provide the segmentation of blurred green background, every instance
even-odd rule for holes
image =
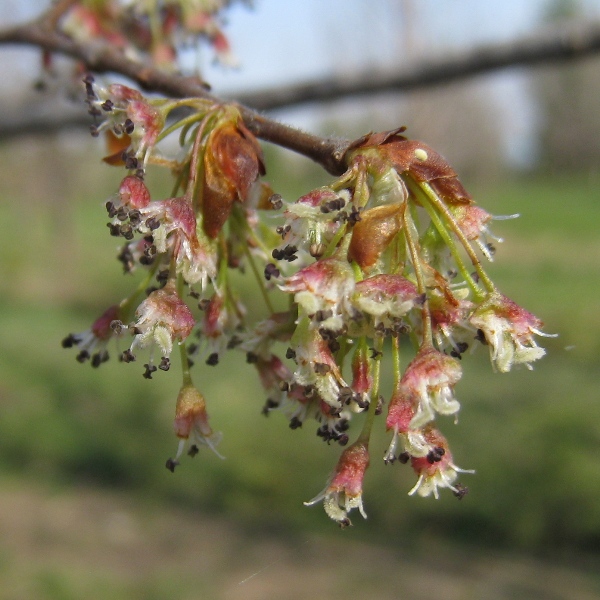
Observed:
[[[471,491],[460,503],[448,492],[437,501],[406,496],[415,479],[409,468],[378,461],[390,441],[380,422],[371,447],[373,459],[365,480],[366,521],[355,515],[354,527],[340,532],[319,507],[302,506],[322,489],[341,451],[315,437],[316,423],[291,432],[282,414],[260,415],[265,395],[242,354],[230,354],[217,368],[200,368],[194,379],[207,398],[213,429],[223,432],[223,461],[205,450],[170,474],[163,465],[177,447],[171,424],[179,382],[176,369],[146,381],[138,364],[126,365],[113,361],[96,370],[75,361],[75,352],[60,349],[65,334],[85,330],[105,308],[129,293],[138,278],[121,275],[115,240],[108,235],[104,203],[114,192],[123,173],[100,164],[102,148],[79,130],[44,136],[24,135],[0,145],[0,600],[143,599],[306,599],[494,599],[594,600],[600,597],[600,420],[599,383],[600,203],[600,62],[592,59],[528,73],[529,105],[510,95],[497,104],[506,82],[484,78],[423,92],[330,105],[307,120],[313,129],[346,137],[408,124],[410,136],[422,139],[447,156],[480,206],[497,215],[521,213],[519,220],[492,223],[492,231],[505,239],[488,269],[501,291],[545,321],[545,331],[559,337],[540,340],[549,352],[533,369],[494,374],[484,348],[464,358],[464,376],[456,391],[462,405],[459,424],[441,420],[458,465],[478,472],[461,478]],[[268,180],[290,202],[327,178],[304,160],[267,149]],[[514,145],[519,120],[504,119],[507,103],[537,124]],[[396,59],[420,55],[419,37],[404,36],[415,44],[396,47]],[[576,2],[558,1],[546,16],[577,15]],[[168,191],[169,184],[151,175],[155,198]],[[260,300],[247,284],[248,308],[262,312]],[[351,39],[354,50],[371,35],[368,27]],[[16,114],[30,116],[36,112],[16,98]],[[341,49],[349,36],[339,27]],[[307,115],[292,115],[305,124]]]
[[[494,214],[523,213],[519,220],[495,223],[494,232],[506,238],[489,270],[501,289],[544,320],[546,330],[560,336],[544,340],[549,354],[530,372],[524,369],[503,375],[493,373],[484,349],[464,360],[465,375],[457,391],[463,406],[458,425],[443,423],[459,466],[477,469],[477,475],[463,477],[471,492],[461,503],[447,493],[437,501],[406,496],[414,480],[409,469],[374,460],[366,480],[365,502],[369,519],[344,532],[337,530],[320,509],[301,506],[321,489],[340,451],[316,438],[312,424],[292,432],[282,415],[260,416],[264,395],[242,355],[232,354],[215,369],[203,368],[195,379],[207,397],[213,427],[224,432],[222,461],[207,451],[172,474],[163,467],[177,444],[170,427],[178,385],[176,370],[145,381],[138,366],[111,362],[97,370],[75,362],[73,353],[59,348],[67,332],[84,330],[105,307],[122,297],[135,284],[114,259],[116,242],[106,233],[103,203],[116,186],[120,171],[93,166],[100,149],[78,136],[52,140],[26,139],[3,148],[0,214],[3,292],[0,301],[0,463],[2,528],[0,570],[1,598],[132,598],[261,597],[272,587],[283,598],[307,598],[309,590],[329,585],[330,570],[336,574],[330,597],[340,598],[352,590],[356,597],[396,597],[394,589],[414,590],[413,597],[424,597],[423,591],[457,589],[457,598],[482,597],[477,591],[493,570],[501,598],[561,598],[555,579],[577,591],[573,598],[592,598],[600,589],[598,548],[600,544],[600,470],[597,463],[600,444],[600,405],[597,400],[600,250],[597,227],[600,217],[597,173],[505,174],[490,185],[475,181],[471,188],[479,202]],[[291,181],[284,156],[269,156],[275,187],[290,200],[319,180],[309,167]],[[373,457],[383,454],[389,439],[379,430],[372,446]],[[287,579],[302,581],[300,590],[284,587]],[[314,569],[323,571],[314,582],[302,582]]]

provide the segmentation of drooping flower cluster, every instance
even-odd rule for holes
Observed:
[[[462,376],[461,360],[470,347],[487,344],[494,367],[501,373],[543,357],[544,350],[535,343],[543,323],[500,293],[483,268],[480,257],[491,259],[488,225],[493,217],[476,205],[444,158],[425,144],[403,137],[403,129],[365,136],[349,146],[345,156],[346,172],[328,185],[311,191],[294,202],[287,202],[259,179],[265,172],[262,150],[235,107],[193,99],[176,100],[149,99],[124,85],[101,86],[86,77],[87,103],[96,121],[91,133],[105,132],[110,147],[106,162],[127,170],[115,195],[106,202],[109,234],[124,240],[118,257],[126,273],[142,272],[139,287],[127,298],[107,310],[86,333],[68,335],[62,345],[79,347],[77,360],[99,366],[108,360],[110,339],[132,336],[128,349],[120,352],[122,362],[135,362],[139,354],[149,355],[143,376],[170,369],[174,347],[178,345],[184,379],[176,404],[175,433],[181,439],[176,456],[166,464],[173,472],[187,444],[192,457],[203,444],[214,450],[219,438],[208,424],[207,402],[193,384],[190,370],[196,359],[213,368],[225,352],[238,348],[257,372],[267,396],[262,413],[283,412],[293,430],[315,420],[317,436],[344,449],[326,489],[307,505],[323,501],[327,514],[342,526],[350,524],[348,513],[356,507],[363,516],[362,481],[369,464],[371,431],[378,415],[385,414],[385,426],[391,437],[384,461],[411,464],[417,482],[409,493],[437,497],[441,488],[448,488],[461,499],[467,489],[456,481],[459,473],[471,473],[458,467],[436,421],[457,416],[460,406],[454,391]],[[233,271],[254,273],[268,314],[257,320],[237,291]],[[145,181],[146,169],[167,167],[176,177],[171,197],[154,199]],[[175,159],[157,151],[164,137],[177,131],[182,148]],[[193,109],[191,114],[171,124],[171,112],[182,105]],[[271,297],[286,296],[288,310],[275,311]],[[391,356],[391,378],[384,373]],[[393,378],[391,394],[384,386]]]

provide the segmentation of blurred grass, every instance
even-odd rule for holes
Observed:
[[[23,156],[32,156],[29,143],[2,153],[7,175],[0,184],[0,276],[4,284],[0,304],[0,473],[5,479],[24,478],[60,487],[83,482],[127,490],[185,507],[197,507],[235,517],[246,530],[301,530],[329,527],[322,510],[301,505],[320,491],[340,451],[315,437],[316,423],[291,432],[282,415],[260,416],[264,395],[242,355],[230,355],[216,368],[200,370],[194,378],[206,397],[213,427],[225,433],[221,448],[225,461],[203,451],[195,461],[185,460],[174,476],[164,468],[165,459],[174,454],[177,443],[170,426],[178,385],[176,369],[145,381],[138,364],[124,365],[113,361],[97,370],[75,363],[74,352],[60,350],[60,341],[69,331],[83,331],[100,312],[126,294],[133,284],[113,258],[116,244],[105,229],[104,201],[116,187],[120,173],[109,169],[82,171],[88,147],[61,144],[55,149],[36,149],[40,166],[33,181],[22,171]],[[492,231],[506,239],[489,270],[502,291],[546,321],[545,331],[560,333],[558,338],[544,340],[549,355],[531,372],[522,370],[506,375],[493,374],[483,348],[464,360],[465,375],[457,390],[463,406],[459,424],[442,423],[460,467],[477,469],[477,475],[463,477],[471,492],[461,503],[447,493],[438,502],[405,496],[414,479],[408,469],[374,460],[367,476],[365,501],[370,520],[365,525],[355,518],[357,536],[415,548],[429,536],[445,536],[456,541],[546,552],[600,548],[600,472],[596,458],[600,442],[600,409],[598,383],[600,260],[598,182],[591,177],[506,178],[506,182],[476,188],[477,202],[494,214],[522,213],[520,220],[492,223]],[[274,187],[290,200],[312,186],[287,167]],[[58,598],[71,597],[58,575],[40,572],[38,580]],[[372,445],[373,456],[382,455],[389,439],[379,431]]]

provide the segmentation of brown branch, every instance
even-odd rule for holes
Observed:
[[[102,43],[82,44],[48,27],[41,20],[4,30],[0,32],[0,44],[14,44],[35,46],[45,50],[66,55],[83,62],[89,70],[99,73],[111,72],[123,75],[136,82],[142,89],[163,94],[170,97],[202,97],[220,104],[224,101],[210,94],[203,82],[196,77],[188,77],[163,71],[127,58],[119,49]],[[344,154],[349,144],[348,140],[338,140],[319,137],[280,123],[259,114],[253,110],[240,105],[240,111],[248,129],[261,139],[289,149],[308,157],[315,161],[332,174],[340,174],[345,171]]]
[[[528,66],[583,57],[600,51],[600,22],[564,25],[508,43],[485,46],[447,58],[421,62],[399,73],[375,76],[371,74],[352,80],[320,81],[239,96],[240,110],[249,129],[260,138],[304,155],[314,160],[331,173],[338,174],[344,170],[344,153],[348,146],[348,141],[323,138],[306,133],[274,121],[245,106],[251,106],[258,110],[272,109],[313,101],[323,101],[390,91],[403,91],[430,86],[514,66]],[[129,78],[148,91],[158,92],[171,97],[202,97],[218,102],[224,102],[209,93],[205,84],[197,78],[168,73],[126,58],[120,50],[103,44],[81,44],[59,33],[49,25],[47,16],[35,22],[0,31],[0,44],[32,45],[50,51],[64,54],[81,61],[92,71],[118,73]],[[0,137],[18,134],[16,127],[0,130]]]
[[[420,61],[398,72],[381,74],[363,73],[356,78],[335,80],[317,80],[287,87],[274,88],[237,96],[239,101],[258,110],[265,110],[292,106],[308,102],[319,102],[335,100],[352,96],[368,96],[380,92],[402,92],[419,89],[512,67],[531,66],[580,58],[600,52],[600,22],[581,22],[552,28],[506,43],[482,46],[447,57]]]

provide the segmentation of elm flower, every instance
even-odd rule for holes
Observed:
[[[554,337],[539,331],[543,325],[542,321],[502,294],[495,292],[487,297],[471,314],[470,323],[482,332],[483,338],[490,348],[490,355],[493,365],[501,372],[508,372],[514,364],[524,364],[531,370],[530,363],[544,356],[545,350],[537,345],[533,337],[535,335]]]
[[[123,325],[120,319],[120,309],[119,305],[114,305],[106,309],[102,315],[95,320],[91,327],[87,331],[75,334],[69,334],[62,342],[62,348],[70,348],[76,345],[80,350],[76,358],[78,362],[82,363],[91,358],[91,365],[96,368],[105,362],[109,360],[109,355],[106,349],[108,342],[113,336],[117,336],[121,334],[123,330]]]
[[[179,463],[179,459],[189,443],[188,454],[193,457],[197,454],[199,445],[207,445],[220,459],[225,458],[215,449],[221,438],[221,434],[213,432],[208,422],[208,417],[205,400],[201,393],[192,385],[183,385],[179,392],[176,405],[174,425],[175,433],[180,440],[175,458],[167,460],[166,467],[173,472],[175,468]]]
[[[418,399],[416,411],[410,422],[410,429],[419,429],[434,418],[436,412],[443,415],[449,415],[458,413],[460,405],[454,396],[453,387],[460,380],[462,373],[460,363],[454,358],[444,354],[431,347],[422,347],[408,366],[401,380],[400,385],[405,394]]]
[[[424,438],[430,444],[431,449],[426,457],[411,457],[411,464],[418,477],[417,483],[407,494],[412,495],[416,493],[420,496],[425,497],[432,494],[437,500],[439,497],[439,488],[449,488],[457,495],[461,494],[460,488],[454,485],[459,472],[473,474],[474,470],[464,470],[456,466],[453,461],[446,438],[432,425],[428,425],[424,432]]]
[[[456,220],[458,225],[464,234],[467,240],[474,241],[488,260],[493,261],[493,246],[487,240],[487,236],[500,244],[503,240],[490,232],[487,225],[491,220],[505,220],[519,218],[519,214],[496,216],[492,215],[483,209],[475,205],[469,204],[455,205],[449,208]]]
[[[411,390],[399,384],[394,391],[389,403],[385,429],[393,431],[393,436],[387,451],[384,456],[385,464],[392,463],[397,459],[396,455],[399,439],[402,443],[402,450],[413,456],[426,456],[431,449],[423,434],[422,430],[414,428],[411,424],[419,404],[419,397]]]
[[[164,287],[151,293],[140,305],[136,311],[137,320],[134,325],[135,336],[130,349],[124,353],[123,358],[127,363],[134,360],[133,350],[138,347],[142,348],[158,346],[163,358],[160,367],[163,371],[169,369],[169,358],[175,340],[185,340],[194,327],[195,320],[190,310],[177,293],[175,283],[170,280]],[[152,364],[152,356],[144,376],[149,379],[156,368]]]
[[[202,289],[206,287],[208,280],[214,281],[216,277],[217,267],[216,251],[213,242],[207,238],[201,228],[197,228],[195,215],[190,200],[186,197],[178,197],[150,203],[147,207],[138,210],[142,217],[142,222],[137,229],[141,232],[152,235],[154,245],[157,253],[172,252],[177,268],[177,273],[181,272],[186,282],[190,284],[201,283]]]
[[[291,354],[296,361],[297,367],[293,376],[293,382],[304,388],[309,397],[315,390],[322,400],[334,408],[341,408],[341,403],[342,390],[349,387],[343,378],[341,371],[327,343],[317,330],[308,328],[304,319],[298,327],[300,334],[296,344],[291,349]]]
[[[296,202],[289,204],[284,212],[285,224],[277,230],[281,232],[286,244],[314,257],[321,255],[339,228],[343,220],[341,211],[350,201],[349,193],[345,190],[337,192],[328,187],[323,187],[314,190],[304,196],[300,197]]]
[[[344,450],[329,482],[323,491],[310,501],[303,503],[307,506],[311,506],[321,501],[328,516],[342,527],[352,525],[348,515],[356,507],[365,520],[367,516],[364,510],[362,498],[362,486],[365,472],[369,465],[369,452],[366,444],[357,442]]]
[[[420,296],[415,285],[405,278],[399,275],[379,274],[355,283],[355,291],[352,297],[352,304],[361,312],[371,317],[376,328],[379,324],[391,325],[405,315],[419,302]]]
[[[304,310],[306,314],[312,317],[318,322],[320,327],[335,331],[342,328],[344,321],[343,316],[349,312],[350,307],[349,298],[354,289],[355,283],[353,270],[346,261],[341,261],[335,258],[327,258],[316,262],[302,269],[290,277],[286,278],[283,284],[279,286],[282,291],[294,294],[294,299]]]

